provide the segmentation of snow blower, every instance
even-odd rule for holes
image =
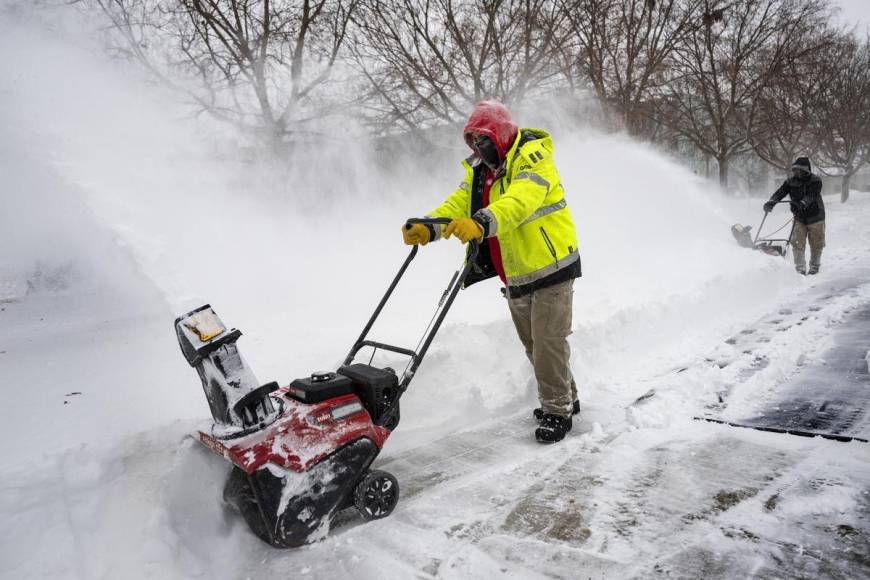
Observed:
[[[769,212],[765,212],[754,239],[751,234],[752,226],[746,226],[739,224],[734,224],[731,228],[732,234],[740,246],[757,250],[770,255],[784,257],[792,240],[794,229],[794,219],[792,218],[782,226],[765,237],[761,237],[761,233],[765,222]],[[778,238],[772,237],[787,227],[790,227],[788,238]],[[779,203],[793,203],[789,201],[780,201]]]
[[[198,371],[214,422],[196,434],[199,441],[233,465],[224,487],[224,500],[238,510],[255,535],[277,548],[297,547],[326,536],[333,518],[344,509],[355,507],[365,521],[388,517],[398,502],[399,486],[394,475],[370,467],[399,421],[399,400],[408,387],[470,269],[479,247],[472,241],[465,265],[454,273],[437,306],[434,315],[415,351],[367,339],[369,332],[419,248],[414,245],[341,367],[334,372],[316,372],[281,387],[274,381],[261,386],[236,347],[241,331],[227,328],[208,304],[175,319],[175,331],[186,361]],[[359,350],[373,348],[371,362],[378,349],[409,357],[409,361],[400,378],[393,369],[353,361]],[[414,223],[445,224],[451,220],[442,218],[409,219],[406,228]]]

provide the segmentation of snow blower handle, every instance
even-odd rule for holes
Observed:
[[[409,218],[405,224],[405,229],[410,231],[412,225],[419,224],[425,225],[429,229],[430,235],[430,240],[435,240],[435,233],[434,226],[439,225],[448,225],[453,220],[450,218]]]
[[[411,225],[415,224],[434,225],[448,225],[452,220],[452,218],[441,218],[435,217],[433,218],[410,218],[407,220],[405,225],[406,229],[410,229]]]
[[[405,229],[410,229],[413,224],[421,224],[429,226],[442,225],[449,225],[453,220],[453,218],[429,217],[422,218],[410,218],[406,220]],[[479,247],[481,242],[475,239],[468,241],[469,248],[468,255],[468,263],[473,266]],[[432,235],[434,240],[434,231]]]
[[[410,229],[413,224],[421,224],[429,226],[444,225],[449,225],[453,220],[453,218],[432,217],[426,217],[422,218],[407,218],[405,225],[405,229]],[[475,261],[479,248],[481,242],[475,239],[468,241],[467,266],[474,267]],[[460,272],[456,272],[445,294],[450,290]],[[462,281],[467,274],[468,267],[462,273]],[[414,250],[408,260],[413,258]],[[402,274],[404,269],[400,271],[399,278]],[[443,304],[444,298],[441,301]]]
[[[797,202],[795,202],[789,199],[790,200],[781,200],[773,203],[774,206],[780,204],[798,205],[797,204]],[[769,211],[765,211],[764,214],[770,213]]]
[[[466,257],[462,266],[453,274],[447,287],[439,300],[436,313],[416,349],[412,350],[366,339],[368,334],[418,250],[419,246],[415,244],[382,298],[371,317],[345,359],[344,365],[350,365],[358,351],[365,346],[387,350],[408,356],[411,360],[399,383],[399,395],[405,391],[424,357],[432,341],[476,260],[480,245],[475,239],[468,243]],[[406,228],[418,223],[429,225],[445,225],[451,222],[451,218],[409,218],[406,222]],[[390,412],[398,402],[398,397],[390,404]],[[385,418],[391,414],[385,413]]]
[[[753,242],[753,247],[758,244],[765,222],[768,216],[771,212],[769,211],[764,211],[763,217],[755,235]],[[797,206],[796,202],[790,200],[782,200],[772,203],[775,205],[787,203],[792,206]],[[787,240],[768,240],[771,241],[785,241],[790,244],[794,226],[794,219],[792,219],[792,232]]]

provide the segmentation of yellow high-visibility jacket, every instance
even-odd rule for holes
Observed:
[[[484,226],[484,237],[497,236],[509,292],[514,297],[581,275],[580,260],[574,223],[564,195],[564,190],[552,158],[553,148],[552,139],[545,130],[520,129],[490,190],[488,207],[483,207],[482,193],[486,167],[475,155],[462,162],[467,173],[459,187],[438,207],[430,212],[428,216],[450,218],[473,217]],[[484,242],[478,257],[477,272],[471,271],[466,281],[466,286],[496,274]],[[442,236],[443,228],[435,228],[435,240]]]

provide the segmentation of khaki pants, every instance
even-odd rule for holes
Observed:
[[[811,251],[810,254],[810,268],[819,269],[822,250],[825,246],[825,220],[807,225],[795,220],[792,242],[795,266],[802,269],[806,267],[805,252],[806,245],[808,239]]]
[[[541,289],[519,298],[508,298],[509,308],[519,337],[525,348],[527,356],[533,367],[538,386],[539,399],[544,413],[570,417],[572,403],[577,397],[576,385],[570,367],[570,347],[566,338],[571,334],[572,318],[573,279]]]

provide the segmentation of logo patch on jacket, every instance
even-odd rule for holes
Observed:
[[[524,147],[521,151],[522,157],[534,165],[541,161],[548,156],[548,152],[542,147],[536,144],[531,144],[527,147]]]

